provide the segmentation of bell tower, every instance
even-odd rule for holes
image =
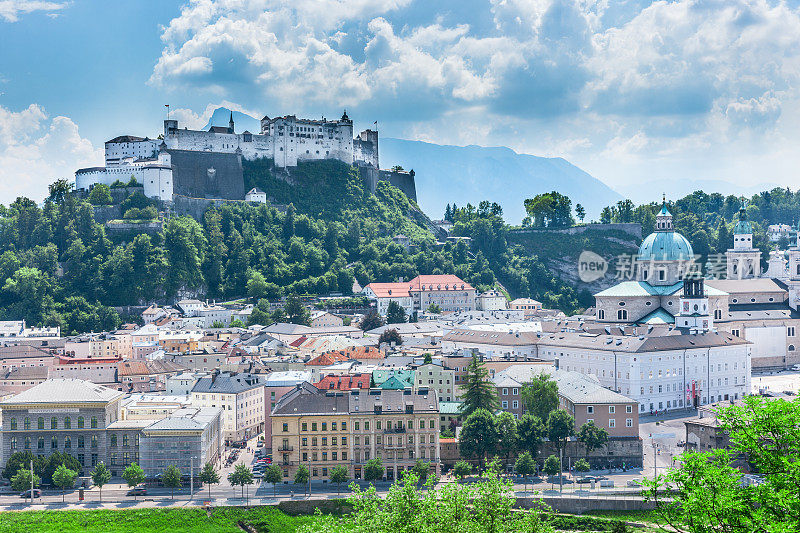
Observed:
[[[746,207],[746,201],[743,197],[740,204],[739,217],[733,232],[733,248],[726,251],[727,269],[727,279],[746,279],[757,278],[761,276],[761,251],[753,247],[753,232],[751,222],[747,220]]]

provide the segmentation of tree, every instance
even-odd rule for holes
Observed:
[[[277,485],[282,481],[283,477],[282,471],[280,467],[276,464],[272,464],[266,468],[264,477],[265,481],[273,484],[273,496],[276,496]]]
[[[534,459],[537,457],[539,448],[546,434],[546,427],[539,417],[526,412],[517,423],[517,431],[519,438],[518,448],[528,451]]]
[[[584,207],[580,204],[576,204],[575,209],[576,215],[578,219],[579,219],[581,223],[584,221],[586,215],[586,211]]]
[[[59,205],[63,204],[66,199],[72,192],[74,184],[65,179],[59,179],[48,186],[49,192],[49,199]]]
[[[800,520],[800,508],[796,504],[800,499],[800,450],[797,445],[800,440],[800,398],[791,401],[754,396],[744,396],[742,405],[717,408],[718,434],[726,434],[730,442],[729,449],[719,449],[703,452],[686,452],[679,457],[674,468],[652,480],[643,480],[646,497],[656,503],[656,511],[675,531],[687,533],[747,533],[751,532],[768,533],[795,531]],[[757,485],[747,482],[735,464],[745,458],[753,471],[762,473],[762,482]]]
[[[89,202],[94,205],[108,205],[114,203],[110,193],[110,189],[106,184],[98,183],[93,186],[88,197]]]
[[[571,200],[566,196],[554,191],[549,193],[537,194],[534,198],[524,200],[524,206],[527,213],[531,218],[534,226],[539,227],[564,227],[572,225],[574,221],[571,214]]]
[[[463,456],[478,459],[485,461],[486,457],[496,452],[498,437],[496,423],[492,414],[487,409],[478,409],[468,416],[464,423],[460,434],[459,445],[459,451]]]
[[[545,461],[543,469],[549,476],[554,476],[561,473],[561,462],[556,455],[550,455]],[[553,487],[553,483],[551,479],[551,490]]]
[[[359,323],[359,328],[363,331],[367,331],[381,327],[384,323],[383,321],[374,309],[370,309],[367,313],[366,312]]]
[[[112,476],[110,471],[103,462],[99,462],[95,468],[91,473],[91,477],[93,482],[99,489],[100,494],[99,497],[100,501],[102,501],[102,487],[110,481]]]
[[[377,457],[371,459],[365,464],[364,471],[364,479],[367,481],[374,481],[382,479],[384,474],[384,471],[381,458]]]
[[[524,385],[521,392],[523,405],[526,412],[538,417],[541,421],[547,421],[551,412],[558,408],[559,401],[558,396],[558,387],[556,382],[547,373],[540,373],[533,378],[531,382]]]
[[[340,487],[342,483],[346,483],[349,479],[349,473],[347,467],[343,465],[339,465],[334,467],[329,470],[329,479],[331,483],[336,483],[337,487],[337,496],[340,495]]]
[[[428,353],[424,353],[423,356],[423,364],[431,364],[433,361],[432,354]]]
[[[389,324],[402,323],[406,323],[406,313],[403,307],[399,305],[396,301],[391,301],[387,308],[387,318],[386,322]]]
[[[485,409],[491,411],[497,409],[499,403],[497,396],[496,388],[489,378],[489,374],[484,365],[479,359],[477,355],[473,355],[472,361],[468,364],[464,380],[467,384],[463,386],[464,391],[462,397],[461,413],[466,417],[479,409]]]
[[[461,480],[472,472],[472,465],[464,460],[460,460],[454,465],[453,472],[457,479]]]
[[[412,468],[413,473],[418,477],[420,481],[425,482],[430,474],[430,463],[425,461],[422,459],[417,459],[417,460]]]
[[[568,438],[574,434],[574,418],[565,411],[558,409],[551,412],[548,418],[547,425],[547,432],[549,440],[555,443],[559,451],[560,456]],[[558,465],[561,466],[560,460]]]
[[[431,303],[426,310],[428,313],[433,314],[441,314],[441,307],[433,303]]]
[[[202,469],[199,474],[199,480],[203,483],[208,485],[209,497],[209,501],[211,498],[211,485],[220,483],[220,477],[213,464],[207,462]]]
[[[398,346],[402,344],[402,337],[396,329],[393,328],[383,331],[379,337],[378,342],[379,345],[386,343],[389,344],[394,343],[395,346]]]
[[[182,476],[180,470],[174,465],[169,465],[164,471],[162,475],[162,481],[165,486],[171,488],[171,498],[174,499],[174,489],[180,487],[181,485]]]
[[[526,492],[527,490],[528,477],[536,471],[536,466],[535,462],[528,451],[524,451],[517,459],[515,466],[515,471],[519,474],[523,476]]]
[[[309,326],[310,324],[310,314],[308,310],[297,295],[288,296],[284,309],[286,320],[290,323]]]
[[[123,470],[122,478],[126,481],[126,483],[129,487],[133,488],[145,481],[146,477],[144,471],[138,464],[134,462]],[[137,496],[134,494],[135,500]]]
[[[55,471],[52,477],[53,484],[62,489],[62,502],[65,502],[65,490],[73,486],[78,473],[76,471],[72,470],[61,464]]]
[[[242,498],[244,498],[244,487],[253,483],[254,479],[251,469],[246,466],[245,464],[240,462],[235,466],[233,471],[228,476],[229,483],[233,486],[241,486]],[[270,473],[273,467],[277,467],[277,465],[272,465],[265,471],[265,479],[269,480]],[[280,470],[278,466],[278,471],[280,475]]]
[[[13,490],[20,492],[30,489],[33,485],[35,487],[41,484],[41,478],[29,469],[19,469],[15,475],[11,479],[11,485]]]
[[[589,463],[586,459],[581,458],[576,461],[574,467],[576,471],[581,472],[588,472],[591,468],[590,464]]]
[[[43,467],[37,472],[37,465],[35,461],[33,470],[41,475],[43,483],[48,484],[52,483],[53,478],[52,477],[59,466],[63,465],[69,469],[74,471],[80,473],[82,466],[76,458],[66,453],[55,452],[43,459],[42,463]]]
[[[47,461],[45,457],[35,455],[29,450],[13,453],[8,459],[2,473],[3,477],[10,481],[19,470],[29,468],[32,460],[34,473],[41,475],[45,468]]]
[[[577,434],[577,440],[583,444],[585,448],[587,457],[593,450],[598,449],[605,445],[608,440],[608,434],[606,430],[598,427],[592,422],[585,422],[580,428]]]
[[[510,412],[502,412],[497,415],[495,421],[498,439],[497,444],[497,451],[505,457],[505,464],[509,464],[511,455],[516,452],[519,439],[519,435],[517,429],[517,421]]]
[[[310,478],[310,473],[308,467],[305,465],[300,465],[295,473],[294,482],[297,485],[303,485],[303,490],[305,493],[308,489],[308,485]]]

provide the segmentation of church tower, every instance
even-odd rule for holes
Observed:
[[[228,130],[227,132],[231,134],[235,133],[234,132],[234,120],[232,115],[232,111],[231,110],[229,121]]]
[[[699,276],[691,276],[683,279],[683,292],[680,299],[680,306],[678,315],[675,316],[675,323],[677,328],[685,329],[692,333],[699,333],[708,331],[713,328],[713,323],[709,311],[709,307],[708,298],[705,292],[703,279]]]
[[[746,202],[743,197],[741,201],[741,205],[739,213],[739,219],[734,229],[733,234],[734,243],[732,249],[727,250],[726,254],[727,264],[727,279],[747,279],[756,278],[761,276],[761,251],[753,247],[753,237],[752,224],[747,220],[746,209]]]

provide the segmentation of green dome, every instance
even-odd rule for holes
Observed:
[[[752,227],[750,222],[746,220],[739,220],[736,225],[733,232],[734,235],[749,234],[753,234]]]
[[[644,240],[639,249],[638,256],[638,261],[666,261],[689,260],[693,258],[693,250],[691,245],[688,240],[679,233],[672,231],[659,231],[651,234]]]

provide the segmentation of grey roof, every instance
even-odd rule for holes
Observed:
[[[536,344],[538,339],[536,333],[530,332],[520,332],[514,333],[495,331],[488,331],[468,329],[454,329],[445,335],[442,339],[443,342],[447,341],[502,346],[528,346]]]
[[[176,410],[169,416],[153,423],[144,429],[145,434],[156,431],[181,431],[202,430],[220,416],[222,410],[219,408],[184,408]]]
[[[406,405],[412,404],[415,413],[423,412],[438,413],[439,409],[437,394],[433,390],[423,389],[414,392],[407,390],[389,390],[351,391],[349,398],[349,409],[352,415],[359,412],[374,412],[375,405],[380,405],[382,409],[382,414],[400,414],[405,413]]]
[[[784,293],[788,292],[774,280],[769,278],[753,278],[751,279],[736,280],[730,279],[710,279],[704,281],[705,285],[709,286],[733,295],[744,293]]]
[[[88,381],[77,379],[49,379],[7,400],[1,401],[0,405],[10,405],[39,403],[43,404],[60,403],[107,403],[123,396],[124,393]]]
[[[531,381],[536,376],[540,374],[548,374],[556,381],[560,395],[577,404],[592,403],[637,403],[633,399],[603,387],[594,375],[586,375],[572,371],[566,371],[543,365],[513,365],[496,374],[492,380],[496,386],[519,386]]]
[[[223,372],[216,375],[206,376],[198,380],[192,390],[193,393],[224,393],[233,394],[243,392],[264,385],[263,376],[255,374],[241,373],[231,373]]]
[[[282,334],[297,334],[310,333],[314,331],[314,329],[307,326],[288,323],[276,323],[260,330],[265,333]]]
[[[12,368],[2,374],[4,380],[26,379],[30,380],[33,379],[37,379],[46,380],[49,375],[49,368],[44,366],[28,366],[24,367]]]
[[[320,390],[307,382],[303,382],[287,393],[281,398],[272,410],[272,416],[289,415],[327,415],[341,413],[348,414],[348,403],[347,394],[339,391],[332,391]]]
[[[543,334],[539,340],[539,344],[548,346],[565,347],[636,353],[713,347],[750,344],[748,341],[724,332],[715,331],[696,334],[683,334],[676,329],[666,334],[649,336],[643,335],[638,336],[603,334],[597,334],[578,332],[564,332],[549,334]]]
[[[54,355],[45,349],[27,344],[20,344],[18,345],[8,345],[0,346],[0,359],[10,359],[36,357],[47,358],[52,358]]]

